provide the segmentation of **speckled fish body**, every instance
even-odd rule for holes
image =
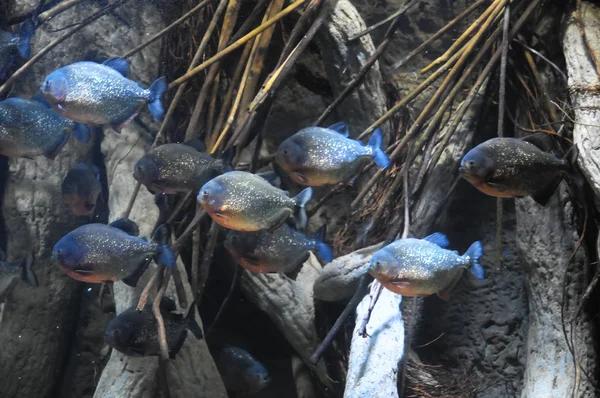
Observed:
[[[308,127],[298,132],[284,141],[279,147],[276,154],[276,161],[285,172],[297,183],[312,186],[319,186],[338,183],[352,179],[369,159],[374,159],[382,167],[387,167],[389,160],[381,148],[381,133],[379,129],[374,135],[374,140],[365,146],[359,141],[353,140],[338,132],[331,129],[319,127]]]
[[[243,396],[257,393],[264,388],[270,383],[270,378],[267,368],[255,358],[250,353],[243,349],[238,347],[227,346],[215,351],[213,354],[217,368],[224,382],[226,389],[239,396]]]
[[[472,273],[479,278],[483,278],[483,268],[479,265],[478,261],[483,252],[480,242],[475,242],[463,256],[454,251],[442,248],[447,244],[447,239],[441,234],[435,234],[424,239],[407,238],[398,240],[381,249],[372,256],[369,272],[386,288],[395,293],[405,296],[424,296],[437,294],[446,299],[448,293],[461,277],[466,269],[470,268]]]
[[[294,198],[290,198],[287,193],[271,185],[261,177],[251,173],[240,171],[231,171],[214,178],[201,188],[197,199],[214,221],[227,228],[242,231],[256,231],[264,229],[273,231],[280,227],[293,213],[299,213],[295,219],[304,227],[306,222],[305,218],[304,205],[310,198],[312,192],[309,187]]]
[[[95,166],[81,163],[77,163],[68,172],[63,181],[61,187],[63,198],[65,202],[69,207],[75,216],[87,216],[93,214],[97,202],[102,189],[99,179],[98,170]]]
[[[105,330],[105,342],[113,348],[129,356],[151,356],[160,355],[160,348],[157,323],[149,303],[141,312],[134,306],[126,310],[110,321]],[[174,358],[181,348],[187,336],[187,330],[191,330],[198,339],[202,338],[202,331],[194,318],[195,306],[192,305],[187,317],[170,312],[176,310],[175,302],[167,298],[163,298],[160,306],[165,325],[166,338],[170,356]]]
[[[269,273],[291,273],[308,259],[310,251],[316,251],[320,257],[325,257],[324,261],[332,261],[331,249],[322,242],[322,238],[310,238],[284,223],[280,228],[271,233],[267,231],[244,232],[238,231],[229,231],[224,246],[244,268],[252,272]]]
[[[479,190],[485,194],[497,197],[508,197],[519,198],[527,196],[531,196],[543,205],[547,199],[536,197],[543,196],[549,188],[552,193],[559,181],[570,171],[570,163],[565,159],[561,159],[550,153],[544,151],[535,145],[522,139],[514,138],[494,138],[483,143],[474,148],[465,155],[461,162],[460,172],[463,177]]]
[[[122,281],[134,286],[152,258],[159,263],[163,254],[170,250],[166,246],[153,242],[149,242],[142,238],[133,236],[118,228],[108,225],[93,223],[76,228],[57,242],[53,249],[52,259],[57,262],[62,271],[74,279],[90,283],[101,283],[107,281]],[[164,264],[171,267],[173,264]]]
[[[15,57],[17,54],[25,59],[29,58],[30,52],[30,39],[34,32],[34,26],[32,21],[29,20],[24,22],[19,33],[10,33],[0,29],[0,79],[4,79],[13,62]]]
[[[0,154],[11,157],[33,158],[40,155],[53,159],[67,142],[75,127],[73,122],[61,116],[51,109],[37,101],[18,98],[10,98],[0,103]]]
[[[157,147],[140,159],[134,167],[134,178],[145,185],[150,190],[158,193],[175,194],[193,191],[197,192],[210,179],[223,172],[225,166],[223,160],[216,159],[185,144],[166,144]]]
[[[71,120],[91,125],[110,125],[117,132],[137,115],[143,106],[147,104],[155,104],[160,105],[160,97],[166,89],[166,84],[161,77],[150,89],[143,89],[137,82],[130,80],[116,70],[109,66],[92,62],[78,62],[59,69],[48,75],[41,87],[41,92],[55,110]]]
[[[31,268],[33,262],[33,258],[31,254],[28,254],[20,263],[16,264],[7,262],[5,257],[4,252],[0,251],[0,257],[3,261],[0,261],[0,303],[5,302],[7,298],[20,280],[31,286],[38,287],[38,282],[37,277]]]

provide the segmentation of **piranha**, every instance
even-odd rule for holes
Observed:
[[[63,199],[75,216],[88,216],[93,214],[99,197],[101,193],[102,189],[99,179],[100,179],[99,170],[96,166],[90,164],[78,163],[69,170],[62,183],[61,188]]]
[[[135,165],[133,175],[135,179],[143,184],[152,192],[171,194],[184,193],[192,191],[197,192],[206,182],[229,169],[228,164],[230,160],[228,156],[223,159],[216,159],[205,153],[201,152],[203,147],[198,140],[181,144],[165,144],[157,147],[141,158]]]
[[[167,88],[166,78],[162,77],[156,80],[149,89],[142,88],[138,83],[127,78],[129,67],[127,61],[117,57],[113,57],[101,64],[90,62],[79,62],[65,66],[53,72],[46,77],[41,87],[41,92],[54,109],[69,119],[90,125],[110,125],[118,134],[124,126],[136,117],[144,105],[147,105],[151,113],[156,120],[161,121],[164,116],[164,109],[160,99]]]
[[[126,219],[120,219],[108,225],[96,223],[81,226],[72,231],[58,241],[52,250],[52,260],[58,263],[61,270],[74,279],[84,282],[93,283],[100,283],[110,281],[122,281],[130,286],[135,287],[140,277],[144,273],[152,259],[168,268],[172,268],[175,263],[175,255],[167,245],[169,234],[168,228],[164,225],[157,229],[153,241],[149,242],[144,238],[137,237],[139,231],[137,226],[133,221]]]
[[[24,59],[28,59],[30,55],[30,40],[35,32],[34,22],[28,19],[22,25],[18,33],[10,33],[0,29],[0,79],[5,79],[8,72],[12,65],[17,54]]]
[[[578,152],[576,146],[571,147],[563,159],[545,151],[546,146],[544,140],[545,134],[536,134],[523,138],[493,138],[473,148],[463,157],[459,170],[461,176],[483,193],[497,197],[506,197],[519,198],[530,196],[543,207],[555,191],[560,183],[564,178],[573,174],[572,166],[576,160]]]
[[[13,290],[20,279],[21,280],[31,286],[35,287],[39,286],[38,280],[36,274],[32,271],[33,256],[30,252],[19,264],[14,264],[7,262],[5,251],[0,250],[0,303],[3,303]]]
[[[160,355],[160,347],[157,323],[150,304],[147,304],[142,311],[138,311],[136,306],[131,307],[121,313],[109,322],[105,330],[105,342],[111,347],[128,356],[155,356]],[[173,360],[184,344],[188,329],[198,339],[203,338],[203,333],[195,318],[195,305],[191,305],[187,317],[172,312],[177,309],[174,301],[165,297],[160,302],[160,310],[164,320],[167,344],[170,356]]]
[[[227,228],[242,231],[256,231],[264,229],[273,232],[283,225],[292,214],[299,229],[305,229],[307,222],[305,205],[311,198],[313,190],[309,187],[302,191],[295,198],[290,198],[286,192],[273,186],[260,176],[245,171],[231,171],[212,179],[201,188],[197,197],[198,201],[215,222]]]
[[[267,387],[271,380],[268,371],[262,363],[260,362],[247,351],[239,347],[230,346],[226,346],[216,350],[212,350],[213,358],[227,390],[239,396],[244,396],[254,394]]]
[[[31,99],[11,98],[0,102],[0,154],[9,157],[34,158],[41,155],[53,160],[67,142],[72,134],[81,142],[88,143],[90,136],[90,132],[87,126],[76,123],[63,117],[50,108],[38,96]]]
[[[317,251],[317,255],[323,260],[329,262],[333,261],[333,251],[323,242],[325,235],[325,226],[319,229],[311,239],[284,223],[281,227],[272,233],[266,231],[244,232],[230,230],[227,235],[224,246],[240,264],[244,268],[251,272],[272,273],[292,273],[308,259],[310,251]]]
[[[422,239],[408,238],[398,240],[384,247],[375,253],[370,262],[369,271],[384,287],[393,292],[405,296],[425,296],[436,294],[444,300],[448,300],[450,291],[462,277],[465,270],[469,267],[471,273],[478,279],[484,279],[484,271],[478,260],[483,254],[482,244],[478,241],[474,242],[464,255],[460,256],[458,252],[445,249],[449,243],[445,235],[439,233],[435,233]]]
[[[276,161],[281,168],[297,183],[311,186],[320,186],[349,181],[357,174],[367,161],[372,160],[379,166],[385,169],[389,166],[390,160],[388,156],[381,148],[383,136],[380,128],[375,131],[366,146],[359,141],[348,138],[349,134],[348,127],[345,123],[337,123],[328,128],[316,127],[309,127],[301,130],[281,143],[275,155]]]

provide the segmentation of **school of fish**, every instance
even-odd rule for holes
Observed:
[[[217,156],[207,153],[202,142],[195,140],[179,143],[167,143],[151,149],[133,166],[132,176],[152,193],[159,195],[191,195],[214,222],[228,230],[222,244],[236,262],[249,272],[273,273],[292,278],[296,276],[312,252],[325,264],[334,260],[333,250],[328,246],[325,225],[319,227],[313,235],[308,235],[309,215],[307,208],[316,187],[352,182],[369,163],[385,170],[392,163],[385,151],[383,131],[376,129],[366,144],[350,137],[350,127],[342,122],[326,127],[310,126],[302,129],[281,142],[274,155],[275,168],[301,187],[292,185],[293,195],[279,186],[279,175],[255,173],[233,169],[231,150]],[[163,76],[146,88],[129,78],[129,66],[126,60],[113,56],[102,63],[84,61],[58,67],[41,81],[39,94],[31,98],[10,97],[0,102],[0,155],[10,158],[34,159],[41,155],[52,161],[73,137],[73,145],[84,145],[95,138],[94,127],[108,126],[118,133],[146,107],[157,122],[165,118],[162,97],[169,87]],[[152,261],[167,268],[174,268],[177,254],[169,246],[171,231],[167,224],[158,225],[151,240],[141,237],[134,221],[122,218],[109,224],[91,222],[99,204],[107,201],[101,182],[101,170],[94,164],[77,163],[71,167],[62,180],[61,192],[65,205],[74,216],[91,218],[54,243],[50,258],[69,278],[88,283],[124,283],[134,288]],[[577,148],[573,146],[563,157],[556,156],[548,146],[546,137],[533,135],[525,138],[494,138],[480,144],[466,153],[457,173],[481,192],[494,197],[517,198],[530,197],[541,205],[546,205],[561,182],[576,179]],[[370,260],[368,272],[388,290],[404,296],[438,296],[447,301],[453,289],[464,276],[478,280],[486,278],[480,262],[483,254],[482,244],[477,240],[462,255],[450,249],[447,237],[439,232],[426,237],[398,239],[377,251]],[[160,355],[157,322],[149,305],[140,311],[132,307],[117,315],[105,328],[105,342],[124,355],[136,356]],[[237,394],[252,394],[264,388],[271,381],[267,369],[248,352],[239,347],[225,346],[212,352],[227,388]],[[182,347],[189,330],[196,339],[203,339],[203,332],[195,317],[196,307],[192,304],[186,316],[179,313],[175,302],[165,297],[159,307],[164,319],[169,353],[174,359]],[[20,281],[32,287],[39,286],[31,253],[10,253],[22,259],[11,263],[0,249],[0,302],[5,302]],[[27,20],[16,33],[0,30],[0,79],[4,79],[16,60],[29,58],[30,40],[35,32],[33,24]]]

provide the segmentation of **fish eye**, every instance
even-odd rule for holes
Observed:
[[[209,196],[209,192],[206,190],[205,189],[202,193],[202,195],[205,199],[206,198]]]
[[[284,148],[283,153],[287,155],[288,154],[288,150],[286,148],[285,150]]]
[[[468,161],[467,163],[470,167],[474,167],[475,166],[475,162],[473,161]]]
[[[381,265],[381,262],[377,260],[377,261],[374,262],[374,266],[377,267]]]

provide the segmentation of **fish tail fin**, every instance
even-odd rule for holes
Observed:
[[[373,159],[375,163],[383,169],[387,168],[390,164],[390,160],[387,154],[381,148],[383,140],[383,134],[382,132],[378,127],[372,135],[367,144],[373,151]]]
[[[483,253],[483,249],[482,245],[480,241],[476,241],[470,246],[465,255],[469,257],[471,266],[470,271],[476,278],[480,279],[484,279],[485,273],[483,267],[479,264],[479,260]]]
[[[204,336],[202,329],[196,319],[196,306],[194,301],[190,306],[190,309],[186,317],[186,321],[187,329],[191,331],[194,336],[199,340],[203,338]]]
[[[333,261],[333,252],[331,248],[324,242],[326,234],[326,224],[319,228],[315,234],[314,233],[313,238],[316,243],[317,253],[318,257],[325,261],[329,263],[329,262]]]
[[[151,85],[149,89],[150,93],[150,97],[148,107],[153,117],[158,121],[163,121],[165,112],[162,102],[162,98],[163,94],[167,91],[168,87],[165,77],[160,77]]]
[[[91,131],[89,127],[87,125],[79,123],[75,123],[73,131],[73,134],[77,140],[83,143],[88,143],[90,139],[91,135]]]
[[[306,210],[305,206],[310,200],[312,196],[312,188],[308,187],[302,191],[294,198],[296,203],[296,209],[294,215],[295,221],[296,219],[296,224],[299,229],[305,229],[307,225],[308,221]]]
[[[34,23],[31,19],[27,19],[22,25],[19,35],[18,49],[19,53],[22,58],[27,59],[30,57],[30,41],[35,32],[35,27]]]
[[[35,287],[40,286],[36,275],[32,269],[33,261],[33,256],[31,252],[21,261],[20,265],[22,270],[21,278],[23,281],[31,286]]]

